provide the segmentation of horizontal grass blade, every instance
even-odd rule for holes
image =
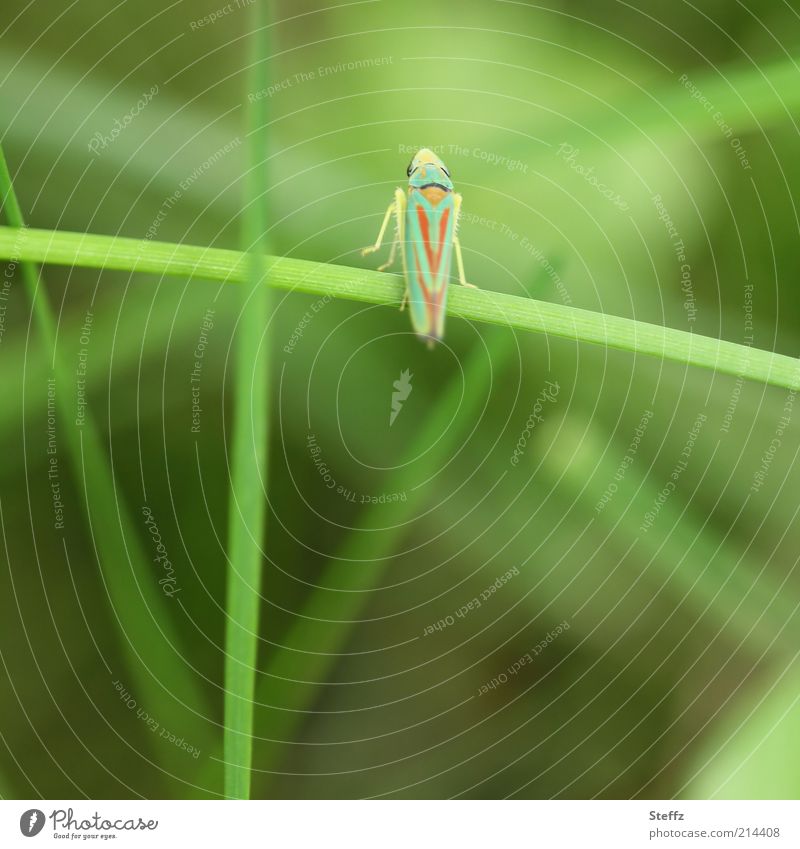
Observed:
[[[620,317],[499,293],[454,287],[447,302],[449,315],[590,343],[716,371],[787,388],[800,388],[800,362],[792,357]],[[195,277],[234,282],[247,280],[246,255],[236,251],[95,235],[28,229],[21,234],[13,228],[0,228],[0,257],[55,264]],[[265,257],[270,266],[270,285],[279,288],[377,304],[398,304],[404,288],[400,276],[329,264],[287,258]]]

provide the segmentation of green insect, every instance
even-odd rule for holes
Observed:
[[[409,302],[412,325],[416,333],[431,346],[443,338],[448,286],[453,252],[455,254],[460,284],[472,288],[477,288],[466,282],[457,228],[462,199],[460,194],[454,192],[449,172],[439,157],[427,148],[423,148],[414,157],[407,170],[409,181],[407,196],[400,187],[396,189],[394,198],[387,209],[375,244],[363,249],[362,256],[380,249],[391,216],[395,215],[397,231],[388,260],[379,270],[389,268],[394,261],[398,244],[402,245],[403,264],[406,288],[401,309]]]

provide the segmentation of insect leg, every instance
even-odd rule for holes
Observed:
[[[456,256],[460,284],[469,288],[477,289],[478,287],[473,284],[467,282],[465,278],[460,242],[457,236],[454,236],[453,240]]]
[[[380,266],[377,270],[382,271],[390,267],[394,262],[398,245],[402,241],[403,235],[403,221],[406,207],[405,196],[399,187],[395,192],[394,208],[396,221],[395,235],[387,262]]]
[[[393,213],[399,212],[397,202],[398,189],[395,193],[395,199],[389,205],[386,210],[382,224],[376,241],[373,245],[363,248],[361,251],[362,256],[375,252],[380,249],[390,219]],[[393,251],[390,257],[390,262],[393,261],[394,251],[393,245]],[[399,221],[399,213],[398,218]]]
[[[376,241],[373,245],[363,248],[361,251],[362,256],[375,252],[380,249],[389,220],[392,214],[395,210],[395,201],[392,201],[387,209]]]

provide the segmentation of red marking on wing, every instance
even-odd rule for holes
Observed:
[[[445,237],[450,210],[449,208],[445,209],[440,219],[439,226],[439,236],[435,254],[430,239],[430,235],[429,220],[426,212],[422,206],[417,206],[417,215],[423,242],[424,242],[428,263],[433,277],[437,276],[443,253]]]
[[[431,300],[430,292],[425,284],[423,275],[419,263],[419,259],[416,247],[414,247],[413,252],[415,263],[417,279],[419,285],[423,293],[425,302],[430,304]]]
[[[418,204],[417,209],[417,215],[423,242],[424,243],[428,262],[432,275],[435,275],[434,259],[430,242],[429,223],[426,212],[422,206]]]

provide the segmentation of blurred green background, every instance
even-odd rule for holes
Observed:
[[[449,320],[445,343],[432,352],[415,340],[406,315],[391,308],[280,293],[263,339],[273,350],[270,458],[252,793],[259,797],[795,797],[800,793],[798,431],[794,394],[731,377],[552,338]],[[372,268],[384,259],[361,258],[417,146],[439,151],[464,199],[461,233],[468,279],[483,288],[620,315],[794,355],[798,352],[800,16],[786,1],[683,4],[558,2],[275,4],[268,91],[248,91],[247,3],[74,2],[63,8],[13,1],[0,40],[2,140],[30,226],[235,248],[241,245],[248,96],[268,99],[270,245],[277,255]],[[0,624],[0,793],[13,797],[216,797],[222,793],[222,684],[232,352],[241,304],[234,286],[132,273],[46,268],[46,287],[59,321],[57,355],[71,372],[85,361],[88,408],[95,422],[118,492],[113,504],[85,498],[63,434],[76,424],[58,415],[48,435],[49,353],[40,343],[21,281],[9,272],[1,347],[2,409]],[[147,591],[133,578],[123,536],[115,558],[97,552],[97,520],[124,516],[149,565]],[[142,508],[149,508],[174,571],[176,594],[161,593],[165,572]],[[48,436],[55,438],[64,528],[55,527]],[[410,371],[412,390],[390,427],[393,383]],[[176,695],[175,680],[192,680],[192,699]],[[204,345],[199,380],[191,382],[199,342]],[[549,380],[559,392],[540,402]]]

